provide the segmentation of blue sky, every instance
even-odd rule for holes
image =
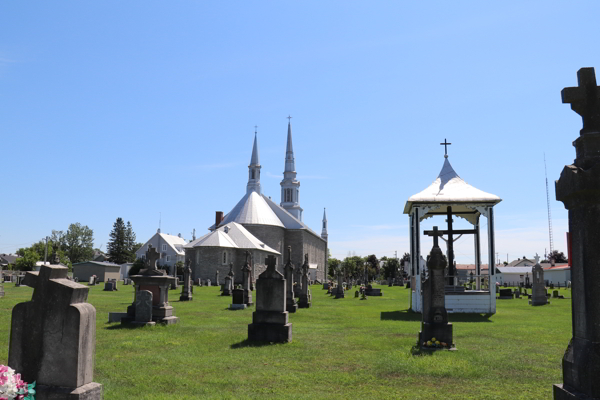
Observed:
[[[215,210],[228,212],[244,194],[255,128],[258,124],[263,192],[279,201],[288,117],[292,116],[295,155],[305,222],[319,232],[323,207],[327,207],[331,253],[340,259],[349,254],[387,256],[408,251],[408,217],[402,211],[407,198],[429,186],[443,165],[443,139],[448,138],[450,161],[459,175],[471,185],[504,199],[496,208],[497,250],[502,260],[542,253],[549,246],[543,157],[546,153],[556,249],[566,251],[567,212],[555,199],[553,182],[575,157],[572,141],[578,136],[582,121],[560,98],[561,88],[576,85],[576,71],[582,67],[600,67],[598,23],[600,3],[591,1],[437,2],[232,2],[202,1],[4,2],[0,3],[0,129],[4,194],[0,202],[0,252],[12,252],[76,221],[93,228],[96,246],[106,248],[108,235],[117,216],[131,222],[140,242],[155,233],[161,212],[163,232],[190,237],[194,227],[199,237],[213,223]],[[456,245],[457,262],[473,262],[472,239],[464,238]]]

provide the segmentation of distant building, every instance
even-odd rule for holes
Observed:
[[[77,278],[81,282],[88,282],[92,275],[96,275],[98,282],[107,282],[109,279],[120,280],[120,274],[121,266],[117,264],[113,264],[108,262],[87,261],[73,264],[73,278]]]
[[[159,267],[172,267],[179,261],[183,262],[185,259],[184,245],[186,245],[186,241],[182,238],[180,234],[176,236],[168,234],[161,233],[159,228],[156,234],[149,239],[145,244],[136,251],[136,257],[138,258],[145,259],[145,254],[148,249],[148,245],[150,244],[159,251],[161,257],[157,263]],[[171,269],[170,275],[174,275],[176,272]]]
[[[21,257],[20,256],[16,254],[0,254],[0,269],[9,269],[9,266],[11,266],[15,264],[17,259]]]
[[[109,261],[109,256],[101,251],[99,250],[95,250],[92,259],[92,261],[105,262]]]

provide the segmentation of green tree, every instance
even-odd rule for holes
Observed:
[[[568,259],[563,252],[559,252],[558,250],[554,250],[549,254],[548,255],[548,260],[554,259],[555,264],[556,263],[567,263]]]
[[[338,259],[330,257],[328,260],[328,274],[330,278],[334,278],[335,276],[336,271],[338,267],[341,263],[342,262]]]
[[[113,228],[109,236],[110,237],[109,241],[107,245],[108,254],[111,261],[116,264],[122,264],[128,262],[129,256],[129,250],[127,246],[126,228],[122,218],[119,217],[113,225]]]
[[[398,259],[394,258],[388,258],[390,259],[386,259],[383,268],[384,277],[386,278],[390,278],[394,276],[394,271],[396,271],[395,277],[396,276],[397,277],[401,276],[399,271],[400,267],[400,262]]]
[[[70,225],[64,238],[65,246],[65,251],[71,262],[75,263],[92,260],[94,254],[93,245],[93,230],[87,226],[83,226],[79,223],[74,223]]]
[[[144,244],[140,244],[136,243],[136,235],[133,231],[130,221],[128,221],[126,226],[125,237],[126,246],[128,254],[127,262],[134,262],[136,258],[135,252]]]
[[[145,266],[145,262],[143,259],[139,258],[135,260],[132,266],[129,271],[128,275],[130,276],[137,275],[141,269],[147,268]]]
[[[20,248],[16,253],[22,257],[17,258],[15,264],[17,270],[24,271],[32,271],[35,264],[40,258],[39,254],[30,248]]]

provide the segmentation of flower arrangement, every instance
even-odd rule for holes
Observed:
[[[444,342],[441,342],[434,337],[430,340],[422,343],[422,347],[431,348],[448,348],[452,346]]]
[[[0,364],[0,400],[35,400],[35,387],[36,383],[28,384],[22,380],[20,374],[16,374],[14,370],[9,367]]]

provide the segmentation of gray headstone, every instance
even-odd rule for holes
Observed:
[[[153,296],[152,292],[145,290],[141,290],[136,293],[135,308],[135,321],[139,323],[147,323],[152,321],[152,306]]]

